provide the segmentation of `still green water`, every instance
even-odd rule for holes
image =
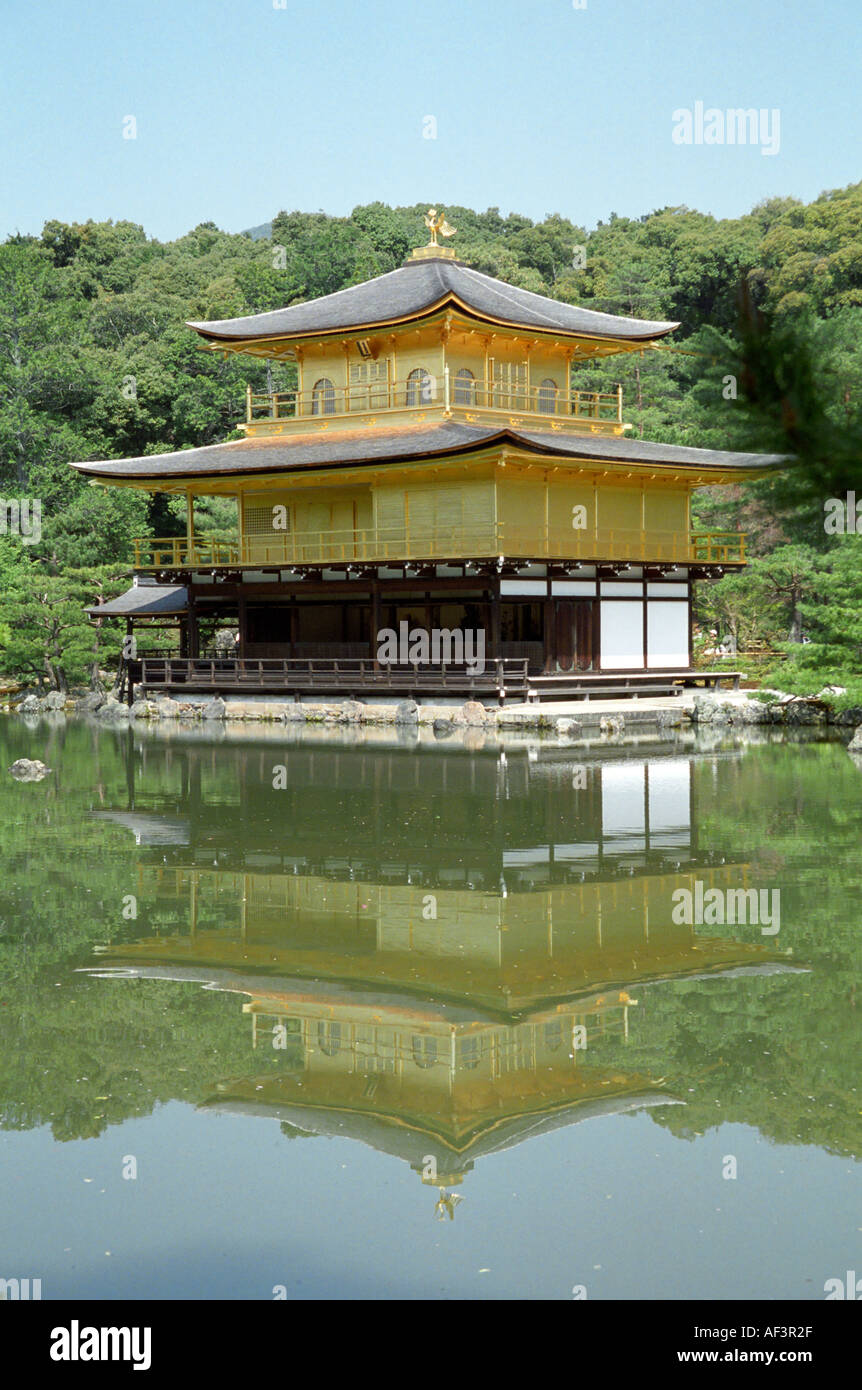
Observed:
[[[824,1284],[862,1266],[859,962],[862,888],[862,771],[838,742],[653,741],[638,747],[580,749],[513,741],[503,747],[334,741],[335,735],[109,730],[59,719],[0,723],[3,869],[0,890],[0,1278],[42,1279],[42,1298],[573,1298],[825,1298]],[[780,903],[780,930],[752,920],[723,924],[724,906],[682,922],[679,888],[717,905],[742,888]],[[17,784],[5,770],[18,756],[40,757],[52,770],[41,783]]]

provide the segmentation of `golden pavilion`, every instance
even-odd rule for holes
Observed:
[[[612,761],[588,757],[585,787],[575,790],[572,753],[548,748],[539,758],[435,754],[422,772],[425,797],[417,796],[417,759],[406,750],[345,748],[321,760],[320,749],[301,744],[288,748],[289,784],[271,789],[271,751],[172,737],[168,763],[149,766],[130,757],[127,807],[93,813],[107,825],[134,832],[138,847],[137,920],[121,938],[99,949],[98,975],[116,980],[150,978],[200,985],[237,998],[235,1016],[250,1045],[244,1072],[198,1078],[199,1103],[211,1108],[270,1118],[304,1133],[346,1136],[405,1160],[431,1188],[458,1186],[480,1158],[588,1117],[684,1102],[664,1076],[630,1060],[631,1045],[649,1036],[649,994],[679,980],[794,970],[790,957],[772,941],[716,936],[673,919],[673,890],[701,879],[712,887],[747,883],[748,869],[701,844],[697,763],[665,746],[649,757]],[[447,798],[447,824],[435,814],[438,796]],[[664,1056],[660,1032],[654,1057]]]
[[[751,479],[781,464],[782,458],[669,445],[630,437],[621,389],[608,393],[580,390],[580,366],[606,355],[650,351],[679,325],[598,313],[508,285],[467,266],[435,237],[453,231],[435,214],[430,245],[415,251],[400,269],[314,300],[241,318],[189,324],[209,351],[295,363],[298,384],[291,392],[247,393],[241,440],[151,456],[73,464],[93,481],[185,498],[186,535],[135,541],[135,588],[95,613],[126,618],[128,630],[161,619],[179,628],[179,652],[135,664],[132,677],[146,689],[314,691],[354,695],[379,690],[529,697],[631,691],[661,693],[692,679],[691,584],[745,564],[745,536],[737,532],[692,532],[689,506],[694,488]],[[195,500],[212,495],[236,500],[236,534],[219,539],[195,529]],[[380,633],[442,633],[446,639],[435,660],[416,660],[410,646],[385,664],[380,658]],[[235,629],[234,645],[217,662],[200,634]],[[485,663],[468,668],[459,640],[480,632]]]

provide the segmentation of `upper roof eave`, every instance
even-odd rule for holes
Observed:
[[[644,343],[671,332],[680,325],[672,321],[643,321],[586,309],[512,286],[455,261],[431,259],[409,263],[399,269],[321,297],[263,313],[213,321],[188,321],[188,326],[210,341],[228,343],[295,340],[332,334],[388,328],[431,315],[450,305],[479,321],[526,332],[627,343]]]
[[[395,318],[364,321],[327,328],[310,328],[303,331],[233,335],[212,332],[204,322],[186,321],[186,325],[214,345],[235,346],[240,349],[244,344],[289,343],[383,331],[432,320],[448,309],[455,309],[460,315],[478,325],[486,325],[549,338],[615,343],[623,350],[630,345],[634,348],[647,346],[657,338],[666,336],[680,326],[678,322],[643,325],[651,330],[642,336],[629,335],[624,338],[611,334],[555,326],[539,327],[535,325],[480,314],[456,295],[450,293],[420,312]]]

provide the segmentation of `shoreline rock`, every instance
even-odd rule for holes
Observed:
[[[9,773],[18,781],[29,782],[42,780],[51,770],[40,760],[32,760],[24,758],[19,758],[8,769]]]

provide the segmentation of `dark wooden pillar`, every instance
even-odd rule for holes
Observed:
[[[501,636],[500,580],[496,579],[492,583],[488,593],[488,599],[490,611],[490,657],[495,658],[500,658]]]
[[[133,703],[134,697],[134,689],[133,664],[137,654],[135,642],[129,642],[128,638],[134,638],[132,617],[126,617],[126,639],[125,648],[129,655],[124,658],[126,691],[127,701],[130,708]]]
[[[544,657],[543,669],[546,674],[553,673],[555,666],[555,635],[554,602],[552,598],[545,598],[543,606],[543,635]]]
[[[592,619],[593,670],[598,672],[601,668],[601,602],[597,597],[593,602]]]
[[[240,590],[237,597],[238,613],[238,618],[237,623],[239,634],[239,645],[237,655],[241,658],[245,658],[247,647],[247,623],[246,598]]]
[[[188,648],[188,655],[195,658],[199,656],[199,641],[198,618],[193,592],[189,587],[188,596],[187,640]]]
[[[560,669],[567,672],[573,670],[575,649],[574,638],[574,629],[575,607],[572,601],[567,599],[556,599],[554,603],[555,638],[556,646],[555,652],[556,662]]]
[[[380,668],[377,660],[378,636],[381,626],[381,609],[379,580],[375,579],[372,583],[371,596],[371,621],[370,644],[371,653],[374,659],[374,669],[376,673]]]

